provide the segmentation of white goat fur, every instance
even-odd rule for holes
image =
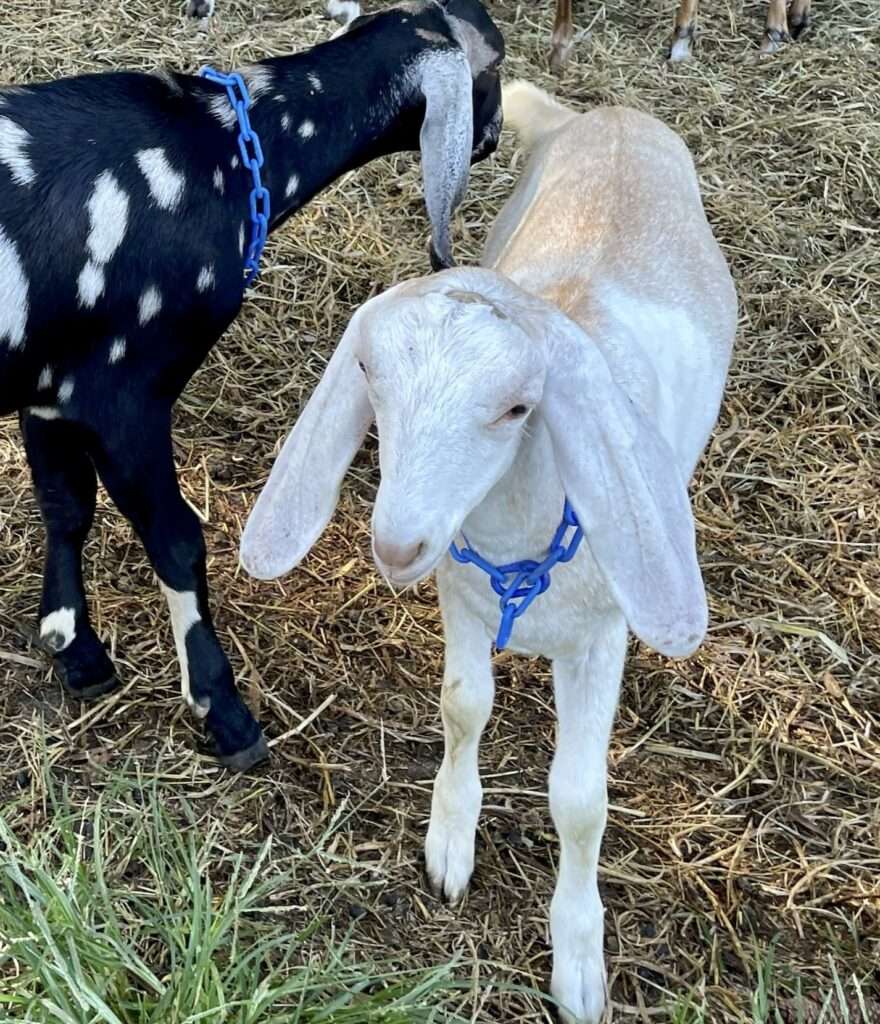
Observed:
[[[587,540],[573,561],[556,567],[551,588],[515,623],[511,649],[552,659],[558,722],[557,748],[549,780],[550,807],[561,841],[559,876],[550,912],[554,959],[551,988],[566,1021],[597,1022],[606,1006],[602,908],[597,887],[597,860],[606,817],[606,755],[625,658],[627,627],[665,654],[690,654],[705,634],[706,608],[686,484],[716,420],[736,325],[736,300],[728,270],[704,216],[692,160],[682,142],[656,119],[631,110],[608,107],[577,116],[524,82],[505,88],[505,116],[534,150],[518,186],[494,225],[481,268],[457,269],[396,286],[359,309],[277,461],[244,532],[241,559],[253,576],[279,576],[305,556],[333,513],[343,475],[375,416],[379,436],[381,479],[373,516],[374,558],[392,583],[409,584],[436,569],[446,642],[446,663],[441,702],[447,749],[435,785],[425,852],[430,878],[453,901],[464,893],[473,869],[475,833],[481,802],[477,747],[493,703],[491,651],[499,604],[483,572],[448,558],[448,544],[463,528],[472,546],[497,564],[544,555],[568,495],[584,527]],[[376,551],[408,550],[409,565],[383,564]],[[522,404],[530,410],[527,418],[512,414]]]

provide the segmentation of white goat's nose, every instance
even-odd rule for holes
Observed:
[[[408,569],[417,559],[424,549],[424,542],[418,541],[410,543],[398,543],[374,538],[374,551],[377,558],[385,568],[398,571]]]

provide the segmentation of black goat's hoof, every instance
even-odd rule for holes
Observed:
[[[261,733],[257,740],[247,748],[230,754],[224,754],[217,752],[216,756],[220,763],[229,770],[240,773],[245,772],[269,758],[269,749],[264,736]]]
[[[53,655],[53,667],[66,692],[79,700],[94,700],[118,688],[120,684],[112,662],[103,645],[89,626],[80,629],[72,643],[62,651]]]
[[[70,681],[70,674],[65,667],[59,664],[55,668],[64,688],[67,693],[77,699],[85,701],[95,700],[117,689],[121,684],[115,672],[108,677],[100,681],[79,686]]]

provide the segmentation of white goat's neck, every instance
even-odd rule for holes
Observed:
[[[513,464],[484,499],[466,518],[463,529],[471,545],[482,555],[498,565],[524,559],[542,560],[562,517],[564,493],[556,468],[551,441],[538,409],[533,412],[525,427],[522,441]]]

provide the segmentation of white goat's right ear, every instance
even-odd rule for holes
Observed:
[[[572,322],[562,316],[551,349],[553,361],[548,370],[542,413],[550,434],[562,484],[584,530],[585,538],[609,589],[632,630],[645,643],[664,654],[675,657],[691,654],[705,635],[708,616],[705,592],[695,549],[695,531],[688,493],[671,446],[616,382],[600,349]]]
[[[450,222],[467,189],[473,141],[473,81],[467,57],[461,49],[434,50],[421,57],[417,63],[418,87],[425,100],[426,110],[420,136],[420,145],[425,201],[432,228],[431,261],[433,269],[438,270],[454,266],[450,240]]]
[[[319,383],[284,444],[244,529],[240,552],[241,563],[249,574],[259,579],[273,579],[289,571],[303,559],[323,531],[335,510],[342,481],[369,428],[373,415],[363,374],[358,365],[353,351],[360,315],[356,313],[325,370]]]

